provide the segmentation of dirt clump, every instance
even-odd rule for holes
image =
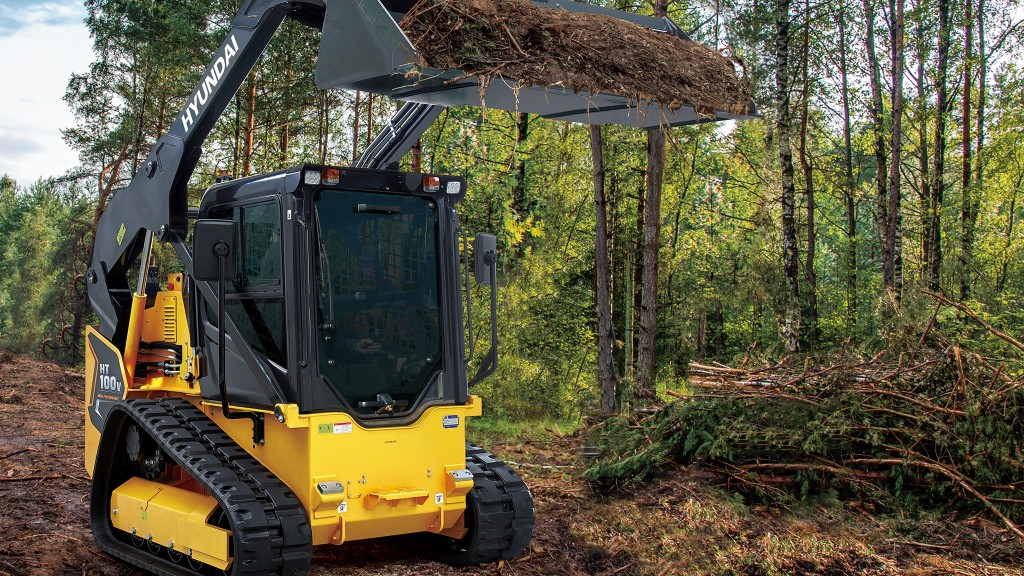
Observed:
[[[498,76],[515,80],[524,85],[555,86],[593,93],[613,93],[631,98],[653,100],[674,111],[685,105],[691,105],[699,115],[712,116],[719,110],[738,115],[751,114],[751,88],[746,79],[738,77],[732,60],[708,47],[670,34],[657,32],[636,24],[599,14],[555,10],[534,5],[528,0],[420,0],[399,23],[401,27],[422,58],[421,65],[439,69],[457,69],[486,83]]]

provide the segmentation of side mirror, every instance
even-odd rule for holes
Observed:
[[[226,419],[250,418],[253,423],[253,443],[264,445],[264,418],[262,414],[254,412],[240,412],[230,409],[226,380],[226,334],[229,322],[225,310],[225,287],[226,279],[236,276],[236,226],[234,221],[217,219],[201,219],[196,221],[193,232],[193,277],[198,281],[217,281],[217,322],[218,344],[217,348],[218,364],[218,387],[220,392],[222,413]]]
[[[496,248],[496,236],[492,234],[478,233],[474,241],[475,275],[477,283],[482,286],[491,285],[491,268],[496,265],[497,261]]]
[[[235,242],[236,238],[236,226],[234,221],[217,219],[200,219],[195,222],[193,233],[193,275],[196,280],[205,281],[216,281],[220,279],[222,260],[224,278],[233,278],[236,274]]]
[[[468,383],[469,387],[474,385],[495,372],[497,365],[498,344],[497,321],[497,291],[496,268],[497,263],[496,242],[496,237],[491,234],[478,233],[474,241],[475,274],[478,285],[490,286],[491,338],[491,344],[489,352],[483,360],[477,372]]]

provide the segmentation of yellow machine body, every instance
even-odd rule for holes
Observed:
[[[119,350],[101,335],[95,327],[89,326],[86,331],[85,377],[85,469],[92,476],[102,429],[103,416],[101,414],[104,402],[116,402],[126,398],[128,379],[124,369],[123,359]]]
[[[211,496],[140,478],[134,476],[116,489],[111,496],[111,522],[115,528],[130,533],[136,538],[160,544],[175,552],[187,555],[195,560],[223,569],[230,564],[230,531],[207,523],[218,506],[217,501]]]
[[[101,429],[89,412],[106,401],[115,399],[181,397],[200,408],[237,443],[288,485],[305,507],[311,525],[313,545],[341,542],[416,532],[434,532],[457,538],[464,534],[463,521],[467,494],[473,486],[472,476],[466,474],[465,419],[481,415],[481,400],[473,395],[465,405],[428,407],[416,422],[398,427],[363,428],[352,416],[341,412],[302,414],[294,404],[280,404],[275,412],[265,411],[265,442],[253,444],[251,420],[224,418],[220,403],[203,401],[197,382],[184,380],[182,373],[197,374],[198,366],[194,358],[183,358],[181,374],[138,376],[129,373],[117,348],[90,327],[87,338],[86,371],[86,468],[92,475]],[[114,527],[130,532],[135,525],[125,519],[124,509],[157,508],[161,512],[149,515],[154,538],[184,542],[178,535],[199,517],[213,497],[199,494],[201,501],[168,484],[136,479],[116,490],[110,507],[120,509]],[[189,349],[179,274],[170,276],[167,291],[158,292],[151,308],[133,307],[133,314],[141,314],[142,342],[165,342]],[[106,384],[108,373],[116,373],[123,383],[123,392]],[[212,560],[203,562],[217,566],[219,547],[204,548]],[[146,350],[128,351],[144,361]]]
[[[203,411],[236,441],[287,484],[304,504],[312,526],[314,544],[334,543],[413,532],[441,532],[458,537],[467,494],[473,485],[472,479],[460,480],[457,473],[465,469],[465,417],[480,415],[479,398],[473,397],[468,405],[428,408],[415,424],[395,428],[364,428],[344,413],[300,414],[296,405],[279,405],[284,423],[267,414],[264,445],[252,444],[251,423],[247,420],[228,420],[223,417],[219,404],[203,404]]]

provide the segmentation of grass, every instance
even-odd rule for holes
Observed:
[[[536,420],[538,419],[515,421],[501,416],[489,415],[467,419],[467,438],[474,443],[485,446],[490,444],[499,443],[549,440],[573,434],[579,426],[577,422],[548,419]]]

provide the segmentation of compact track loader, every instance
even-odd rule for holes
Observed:
[[[534,526],[534,504],[523,480],[498,459],[465,441],[466,420],[481,413],[481,399],[470,394],[470,386],[493,372],[497,362],[495,238],[481,233],[473,242],[474,263],[454,211],[468,185],[461,177],[396,171],[396,164],[445,106],[482,104],[574,121],[653,127],[706,121],[685,107],[675,111],[613,95],[576,93],[558,88],[513,89],[510,83],[492,81],[486,89],[455,71],[433,70],[413,78],[406,74],[418,57],[396,24],[409,6],[404,0],[246,0],[196,89],[126,189],[116,193],[100,220],[87,281],[90,301],[100,324],[87,330],[85,466],[92,477],[91,524],[98,543],[108,553],[157,574],[307,574],[313,545],[408,534],[417,551],[453,564],[470,564],[514,558],[528,546]],[[371,91],[407,101],[358,162],[350,167],[302,165],[274,173],[218,183],[204,192],[199,208],[188,208],[186,188],[209,132],[285,17],[323,30],[316,77],[319,85]],[[468,378],[468,286],[471,275],[491,289],[491,346],[478,373]],[[560,0],[542,4],[554,9],[603,12],[668,33],[679,33],[673,23]],[[184,270],[161,279],[150,263],[154,240],[171,244]]]

